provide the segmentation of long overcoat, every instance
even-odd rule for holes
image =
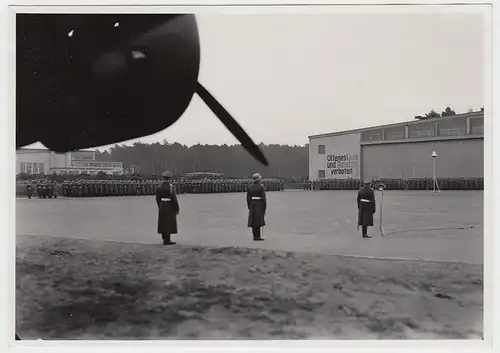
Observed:
[[[376,211],[376,207],[374,191],[369,187],[365,186],[359,190],[357,197],[358,213],[358,225],[363,226],[373,226],[373,215]]]
[[[267,206],[266,194],[264,187],[261,183],[257,181],[250,184],[247,189],[247,204],[249,212],[248,221],[248,227],[260,227],[265,226],[265,214]]]
[[[177,234],[178,231],[177,226],[177,215],[180,209],[175,190],[169,182],[166,181],[156,188],[156,202],[158,206],[158,221],[157,232],[160,234]]]

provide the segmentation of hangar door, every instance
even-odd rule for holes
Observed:
[[[361,149],[361,174],[363,179],[382,178],[404,178],[402,179],[432,177],[432,151],[436,151],[438,156],[436,160],[436,177],[483,177],[483,144],[484,139],[465,139],[463,140],[455,140],[375,144],[363,145]]]

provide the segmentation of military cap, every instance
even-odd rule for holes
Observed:
[[[173,175],[172,172],[168,171],[166,171],[162,173],[162,176],[165,178],[172,178]]]
[[[261,176],[259,173],[254,173],[256,174],[253,174],[252,178],[255,180],[261,180],[262,177]]]

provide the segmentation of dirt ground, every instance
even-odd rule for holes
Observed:
[[[439,339],[482,338],[483,292],[483,265],[435,262],[360,259],[338,256],[235,247],[212,248],[183,245],[168,247],[156,245],[68,239],[18,235],[16,263],[16,330],[23,339],[334,339]]]

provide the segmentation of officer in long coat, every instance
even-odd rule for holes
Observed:
[[[375,196],[373,189],[369,188],[371,183],[369,181],[365,181],[363,186],[358,192],[357,198],[358,214],[358,226],[362,226],[362,238],[371,238],[367,234],[367,230],[368,226],[373,226],[373,215],[376,211]]]
[[[160,186],[156,190],[156,202],[158,206],[158,227],[157,232],[162,235],[163,241],[163,245],[170,245],[177,244],[171,240],[171,234],[177,234],[177,216],[179,213],[180,209],[175,190],[173,186],[170,182],[172,176],[171,172],[167,171],[162,174],[164,179]]]
[[[266,193],[261,181],[261,175],[257,173],[253,175],[253,182],[248,186],[247,191],[247,206],[249,211],[248,222],[248,227],[252,228],[252,230],[254,241],[260,241],[264,240],[261,236],[261,227],[265,226],[265,214],[267,206]]]

